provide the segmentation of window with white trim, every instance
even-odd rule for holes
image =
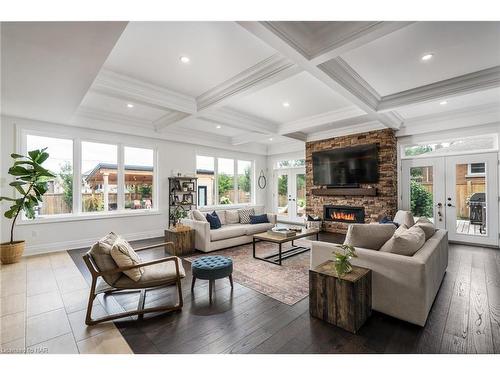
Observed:
[[[253,188],[253,162],[248,160],[241,160],[208,156],[196,155],[196,174],[198,178],[198,206],[207,206],[223,204],[244,204],[253,202],[253,198],[252,194]]]
[[[73,215],[78,216],[100,214],[110,214],[131,209],[146,211],[157,207],[155,190],[156,184],[156,150],[151,148],[99,142],[95,140],[62,138],[41,134],[37,131],[22,130],[22,154],[35,149],[47,148],[49,157],[43,165],[55,174],[56,178],[49,182],[49,189],[43,198],[43,203],[36,211],[36,217],[53,217],[57,215]]]

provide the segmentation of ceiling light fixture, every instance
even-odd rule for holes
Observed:
[[[421,58],[422,61],[427,61],[433,58],[434,54],[430,53],[426,53],[428,54],[424,54]]]
[[[181,62],[185,64],[189,63],[190,62],[190,58],[186,56],[181,56],[180,59]]]
[[[446,105],[448,103],[447,100],[444,100],[439,103],[441,105]]]
[[[133,108],[134,106],[134,104],[128,103],[127,106],[129,108]]]
[[[269,137],[269,141],[273,141],[273,140],[272,136],[270,139]]]
[[[221,129],[221,125],[217,125],[216,128],[217,129]]]
[[[290,103],[288,102],[284,102],[282,103],[283,107],[287,108],[290,107]]]

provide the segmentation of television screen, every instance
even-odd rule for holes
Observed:
[[[345,148],[341,148],[318,152],[314,152],[312,156],[313,160],[313,177],[314,185],[324,185],[337,186],[354,185],[362,183],[377,183],[379,178],[378,167],[378,150],[376,144],[370,144]]]

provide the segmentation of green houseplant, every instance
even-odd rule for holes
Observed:
[[[4,214],[5,217],[12,220],[10,232],[10,241],[0,244],[0,259],[3,264],[14,263],[20,260],[24,251],[25,245],[25,240],[14,241],[14,229],[16,221],[22,211],[28,219],[33,219],[35,216],[35,209],[42,201],[42,196],[47,190],[47,182],[52,178],[56,177],[53,173],[41,166],[48,159],[49,155],[44,147],[44,149],[29,151],[27,156],[16,154],[10,154],[14,161],[13,165],[9,168],[8,173],[16,179],[9,184],[20,194],[19,198],[13,198],[4,196],[0,197],[0,201],[7,201],[12,202],[11,206]]]
[[[333,252],[334,256],[334,264],[336,272],[340,278],[353,270],[350,261],[353,257],[357,257],[355,249],[352,245],[344,244],[336,246],[343,251],[339,252]]]

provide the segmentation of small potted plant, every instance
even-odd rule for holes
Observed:
[[[16,154],[10,154],[14,161],[13,165],[9,169],[8,173],[16,179],[8,185],[15,188],[20,195],[20,198],[0,197],[0,201],[9,201],[13,203],[10,207],[4,214],[5,218],[12,219],[12,223],[10,231],[10,242],[0,243],[0,259],[2,264],[6,264],[18,262],[21,258],[24,252],[25,246],[25,240],[14,241],[14,229],[16,221],[22,211],[28,219],[33,219],[35,216],[35,209],[42,201],[42,196],[47,190],[47,182],[56,176],[42,166],[43,162],[46,161],[49,156],[45,148],[40,150],[35,150],[28,152],[28,156]]]
[[[353,257],[357,257],[355,249],[352,245],[344,244],[336,246],[343,251],[339,252],[333,252],[334,256],[334,264],[336,272],[339,277],[342,277],[353,270],[350,261]]]

